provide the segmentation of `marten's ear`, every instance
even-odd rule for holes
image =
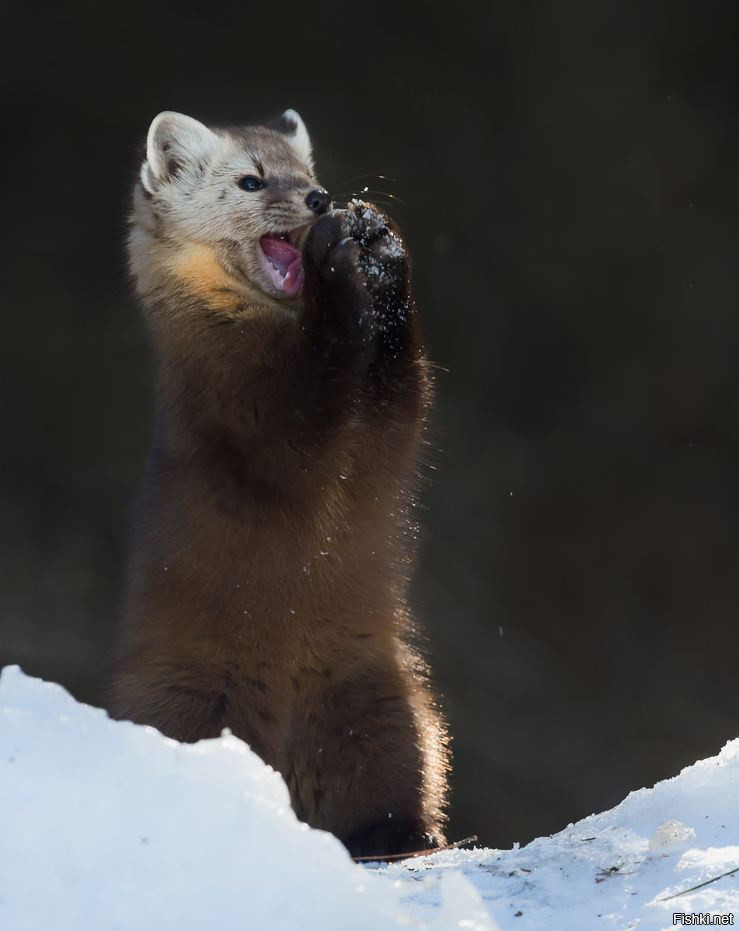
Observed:
[[[215,147],[218,137],[202,123],[188,116],[176,112],[166,111],[156,116],[152,122],[148,132],[147,141],[146,160],[141,170],[141,181],[147,191],[154,193],[162,183],[172,179],[179,172],[191,165],[197,166],[202,164]]]
[[[299,114],[294,109],[288,109],[282,115],[277,124],[279,131],[285,135],[289,143],[299,157],[308,167],[313,168],[311,142],[305,125]]]

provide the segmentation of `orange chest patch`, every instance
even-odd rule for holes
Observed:
[[[180,248],[174,256],[168,257],[166,263],[167,271],[184,284],[188,291],[195,294],[214,308],[233,311],[239,309],[251,296],[244,283],[236,279],[224,269],[212,248],[204,244],[190,243]]]

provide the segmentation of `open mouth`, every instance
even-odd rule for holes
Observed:
[[[290,297],[296,296],[302,288],[304,278],[301,245],[309,226],[305,225],[282,233],[267,233],[259,241],[262,254],[265,260],[264,264],[276,291]]]

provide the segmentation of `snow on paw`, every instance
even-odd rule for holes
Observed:
[[[408,264],[406,251],[402,239],[390,220],[373,205],[359,200],[352,200],[347,211],[349,217],[352,236],[361,247],[361,258],[362,270],[368,286],[378,297],[384,293],[400,295],[405,292],[408,273]]]

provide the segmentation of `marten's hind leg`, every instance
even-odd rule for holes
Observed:
[[[325,701],[305,720],[292,755],[293,765],[287,777],[296,812],[313,826],[334,832],[354,856],[385,856],[438,846],[445,842],[443,831],[447,765],[444,730],[432,706],[431,698],[421,680],[384,668],[378,671],[364,670],[326,691]]]

